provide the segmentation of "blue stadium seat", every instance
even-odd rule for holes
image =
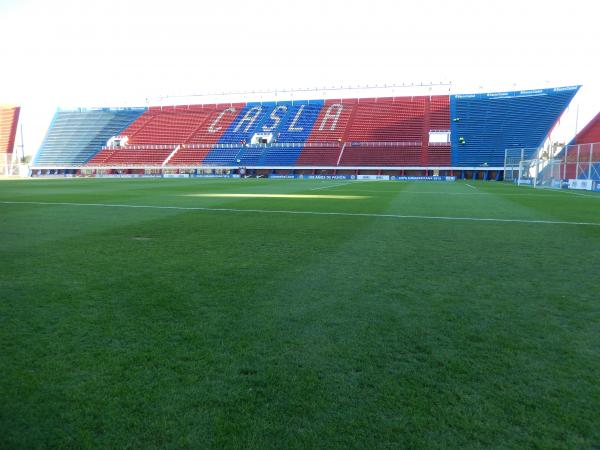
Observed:
[[[125,109],[58,110],[55,114],[49,129],[39,150],[33,162],[35,166],[74,165],[80,165],[91,159],[107,142],[112,136],[118,135],[144,112],[146,108],[129,108]]]
[[[462,95],[451,96],[450,108],[451,114],[452,166],[478,166],[486,163],[490,166],[500,166],[504,164],[505,150],[509,148],[538,148],[544,141],[554,125],[579,89],[579,85],[573,87],[499,93]]]

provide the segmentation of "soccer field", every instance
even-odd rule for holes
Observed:
[[[321,449],[446,448],[598,448],[600,438],[600,195],[582,192],[538,190],[491,182],[382,182],[232,179],[63,179],[0,182],[0,448],[317,448]]]

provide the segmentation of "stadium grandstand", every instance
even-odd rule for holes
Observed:
[[[87,174],[179,172],[192,173],[208,170],[237,170],[242,167],[258,175],[274,173],[293,173],[433,175],[449,175],[463,178],[502,179],[506,148],[540,148],[581,86],[568,86],[533,90],[455,95],[432,95],[314,100],[161,106],[142,108],[58,110],[31,167],[37,175],[64,173]]]
[[[586,180],[588,184],[585,189],[592,189],[594,186],[593,182],[597,182],[596,186],[600,186],[600,113],[598,113],[572,140],[569,144],[560,149],[556,155],[552,156],[553,162],[547,169],[543,171],[545,175],[549,172],[549,179],[574,180]]]
[[[575,145],[580,144],[591,144],[600,142],[600,111],[575,137],[571,143]]]
[[[0,168],[2,169],[12,163],[16,132],[19,119],[20,107],[7,105],[0,105]]]

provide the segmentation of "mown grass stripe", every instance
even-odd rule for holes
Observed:
[[[221,212],[255,213],[278,214],[310,215],[321,216],[365,217],[378,218],[413,219],[427,220],[460,221],[486,222],[507,223],[539,224],[560,225],[600,226],[600,223],[592,222],[582,222],[562,221],[535,219],[501,218],[465,217],[443,216],[411,215],[389,214],[336,212],[316,211],[280,210],[257,209],[223,208],[147,205],[114,204],[104,203],[49,202],[19,201],[0,201],[0,204],[59,206],[103,207],[149,209],[168,210]]]

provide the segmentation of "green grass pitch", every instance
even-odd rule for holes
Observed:
[[[499,183],[369,182],[277,180],[163,179],[0,181],[0,448],[229,448],[233,449],[552,448],[598,448],[600,444],[600,195],[521,188]],[[277,194],[281,197],[210,197],[197,194]],[[292,195],[351,197],[296,197]]]

